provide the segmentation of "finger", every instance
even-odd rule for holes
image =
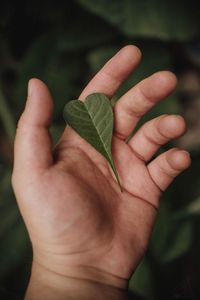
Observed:
[[[150,174],[154,182],[159,188],[162,192],[163,191],[171,184],[175,177],[179,175],[179,174],[190,166],[191,162],[190,156],[188,152],[186,151],[174,148],[160,155],[151,162],[149,163],[148,168]]]
[[[147,161],[151,159],[153,155],[157,152],[161,145],[164,145],[172,139],[176,138],[184,134],[186,130],[186,125],[183,117],[176,115],[164,115],[156,118],[148,122],[141,127],[131,139],[128,144],[131,148],[142,160]]]
[[[51,123],[52,116],[53,110],[53,103],[48,89],[45,84],[41,81],[37,79],[30,79],[28,87],[28,95],[26,104],[25,109],[19,120],[15,142],[15,157],[14,170],[18,169],[23,170],[29,170],[30,173],[33,169],[40,168],[46,168],[51,165],[53,161],[52,156],[52,146],[51,139],[49,134],[48,129]]]
[[[104,93],[107,97],[111,98],[115,93],[119,87],[123,82],[130,74],[136,67],[139,63],[141,58],[141,53],[137,46],[129,45],[124,47],[105,64],[102,68],[87,85],[79,97],[80,100],[84,100],[88,95],[95,92],[99,92]],[[66,127],[60,141],[66,140],[67,139],[74,138],[74,132],[70,127]]]
[[[115,134],[120,138],[124,140],[130,135],[139,119],[159,101],[167,96],[175,89],[177,81],[175,75],[168,71],[161,71],[163,72],[158,72],[145,79],[139,83],[120,98],[116,104],[114,108],[115,118]]]
[[[114,56],[110,59],[88,84],[80,95],[79,99],[83,100],[90,94],[94,92],[99,92],[103,93],[109,97],[112,97],[122,83],[130,74],[139,63],[141,58],[141,53],[137,46],[129,45],[124,47]]]

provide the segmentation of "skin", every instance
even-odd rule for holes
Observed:
[[[101,299],[122,299],[121,292],[127,289],[129,279],[144,255],[148,245],[159,204],[160,196],[174,179],[178,175],[190,165],[190,156],[186,151],[175,148],[163,153],[151,160],[161,145],[184,134],[186,127],[184,120],[181,116],[173,115],[164,115],[150,121],[143,125],[130,140],[128,144],[124,142],[134,128],[141,117],[151,108],[171,93],[176,88],[176,78],[171,72],[163,71],[154,74],[140,82],[120,98],[114,108],[115,124],[112,148],[113,155],[123,188],[122,193],[106,160],[70,128],[65,129],[57,145],[54,148],[48,130],[50,126],[53,110],[53,103],[47,87],[39,79],[31,79],[28,88],[28,97],[25,109],[19,121],[16,135],[14,168],[12,181],[17,200],[33,246],[33,262],[32,273],[26,295],[26,299],[91,299],[97,298],[97,290],[102,291],[102,285],[105,289],[105,294]],[[85,88],[78,99],[84,100],[87,95],[94,92],[104,92],[110,99],[119,87],[139,63],[141,56],[140,50],[134,46],[130,45],[121,49],[115,56],[110,59]],[[78,285],[81,292],[76,291]]]

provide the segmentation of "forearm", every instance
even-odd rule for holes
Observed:
[[[101,300],[123,300],[127,299],[127,291],[120,289],[104,284],[99,283],[94,281],[78,279],[70,277],[62,276],[56,273],[54,273],[48,270],[36,263],[33,263],[31,276],[29,284],[26,293],[25,300],[44,300],[42,299],[51,300],[94,300],[92,299]]]

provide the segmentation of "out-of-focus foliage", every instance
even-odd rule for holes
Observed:
[[[109,2],[105,0],[99,2],[91,0],[77,0],[90,11],[103,18],[110,23],[115,25],[124,35],[131,37],[158,38],[164,40],[184,40],[195,36],[199,34],[199,22],[200,12],[196,6],[198,2],[196,1],[191,1],[188,7],[188,0],[179,0],[175,1],[171,0],[166,1],[154,0],[113,0]]]
[[[197,0],[162,1],[156,0],[94,1],[88,0],[56,1],[20,1],[2,0],[0,6],[0,154],[0,299],[21,299],[29,278],[32,253],[29,240],[15,201],[10,182],[13,159],[13,139],[16,124],[25,102],[27,83],[31,77],[38,77],[46,82],[50,88],[55,101],[55,111],[51,132],[56,142],[64,126],[62,111],[66,101],[77,98],[81,90],[93,75],[118,49],[127,44],[136,44],[142,50],[143,60],[138,68],[122,86],[113,99],[113,104],[126,91],[139,81],[157,71],[163,69],[171,70],[176,73],[180,81],[177,91],[149,112],[142,122],[163,113],[181,113],[186,117],[189,127],[187,134],[173,145],[185,147],[191,151],[193,164],[189,170],[179,177],[163,197],[156,224],[147,254],[130,281],[130,292],[138,299],[148,300],[190,299],[199,299],[200,291],[199,287],[200,267],[199,259],[200,245],[200,123],[199,115],[200,107],[200,8]],[[171,144],[164,147],[163,150],[168,149]]]

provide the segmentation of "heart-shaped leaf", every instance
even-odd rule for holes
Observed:
[[[113,113],[112,106],[108,98],[104,94],[100,93],[95,93],[89,95],[84,102],[79,100],[73,100],[67,103],[64,109],[64,118],[67,124],[71,127],[84,139],[106,158],[110,165],[116,177],[118,183],[121,188],[119,177],[112,157],[111,147],[112,141],[114,118]]]

